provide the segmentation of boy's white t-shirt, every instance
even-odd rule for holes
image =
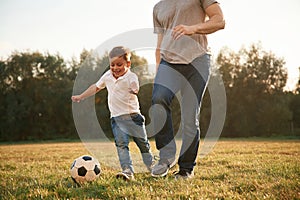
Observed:
[[[111,117],[115,117],[126,114],[136,113],[140,113],[140,110],[138,98],[136,94],[133,94],[138,92],[139,88],[139,84],[137,75],[129,70],[122,76],[117,79],[113,76],[110,70],[109,70],[98,80],[96,84],[97,88],[102,89],[106,87],[108,91],[108,106],[110,111]]]

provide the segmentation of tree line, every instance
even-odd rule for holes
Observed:
[[[0,88],[1,92],[0,105],[0,141],[41,140],[69,138],[74,139],[78,137],[72,114],[72,103],[70,98],[73,93],[78,93],[87,88],[89,84],[94,83],[109,66],[107,54],[94,57],[92,51],[83,50],[79,59],[74,58],[68,61],[58,54],[34,52],[13,52],[7,59],[0,59]],[[213,64],[215,68],[221,75],[225,87],[227,100],[227,108],[225,124],[221,136],[228,137],[269,136],[276,135],[300,135],[300,79],[295,91],[283,91],[287,81],[287,72],[284,59],[278,57],[271,52],[264,51],[260,44],[253,44],[247,48],[242,48],[237,52],[225,48],[220,51]],[[132,62],[132,69],[138,76],[142,85],[138,96],[141,104],[141,110],[146,118],[146,124],[150,124],[149,110],[151,103],[153,76],[149,75],[148,70],[147,60],[133,53]],[[104,90],[95,95],[95,107],[98,121],[108,137],[112,137],[110,126],[109,113],[107,105],[107,91]],[[204,137],[210,121],[211,104],[209,91],[206,91],[202,104],[200,117],[201,133]],[[178,130],[180,122],[180,108],[179,103],[176,98],[172,105],[174,109],[173,116],[174,124]],[[74,87],[75,81],[81,87]],[[82,74],[78,79],[78,73]]]

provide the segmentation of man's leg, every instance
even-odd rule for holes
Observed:
[[[186,72],[184,73],[185,77],[188,77],[187,81],[185,85],[181,90],[182,100],[181,104],[182,120],[182,144],[178,163],[180,167],[180,170],[184,170],[191,173],[196,163],[196,159],[198,151],[200,139],[199,118],[201,101],[205,91],[207,84],[209,76],[210,61],[209,60],[209,55],[205,55],[194,60],[194,61]]]
[[[159,151],[160,161],[157,165],[153,168],[152,173],[153,176],[164,176],[167,174],[169,167],[173,164],[175,160],[176,148],[176,144],[174,138],[174,134],[172,120],[172,114],[170,106],[175,95],[179,90],[180,86],[181,76],[177,71],[170,67],[168,63],[162,61],[160,65],[155,79],[153,92],[152,97],[152,102],[153,114],[152,118],[154,126],[153,130],[155,135],[156,146]],[[162,118],[165,117],[165,119]]]

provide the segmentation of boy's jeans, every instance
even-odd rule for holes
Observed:
[[[180,169],[184,169],[192,171],[196,163],[196,157],[198,152],[200,137],[199,121],[200,107],[201,100],[207,85],[210,72],[210,55],[206,54],[197,58],[191,64],[172,64],[162,60],[159,66],[154,83],[154,87],[152,96],[153,114],[152,118],[154,121],[154,130],[156,146],[159,151],[160,160],[161,160],[170,164],[174,161],[176,152],[176,144],[174,138],[174,134],[172,122],[171,105],[173,98],[179,90],[181,99],[180,103],[181,107],[181,122],[182,144],[178,162]]]
[[[149,141],[148,141],[145,128],[145,120],[142,115],[138,113],[128,114],[115,117],[111,117],[111,122],[112,130],[114,135],[115,143],[121,167],[123,171],[129,168],[133,173],[134,171],[130,154],[129,149],[129,140],[131,136],[136,144],[142,154],[143,161],[146,166],[150,166],[152,163],[152,154],[151,154]]]

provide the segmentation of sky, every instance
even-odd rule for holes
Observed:
[[[101,0],[0,0],[0,58],[5,59],[14,51],[36,51],[54,53],[59,53],[67,60],[73,57],[78,58],[83,49],[89,50],[94,49],[114,37],[123,33],[137,29],[152,28],[152,12],[153,6],[160,0],[109,0],[105,1]],[[300,0],[218,0],[223,11],[226,23],[225,29],[217,32],[208,36],[208,42],[212,53],[215,57],[224,46],[236,52],[243,47],[248,47],[252,44],[259,43],[265,51],[274,53],[276,57],[285,59],[286,67],[288,71],[288,78],[287,89],[293,89],[299,77],[300,57],[299,59],[300,35]],[[153,48],[152,50],[141,51],[137,54],[147,58],[149,64],[155,64]]]

